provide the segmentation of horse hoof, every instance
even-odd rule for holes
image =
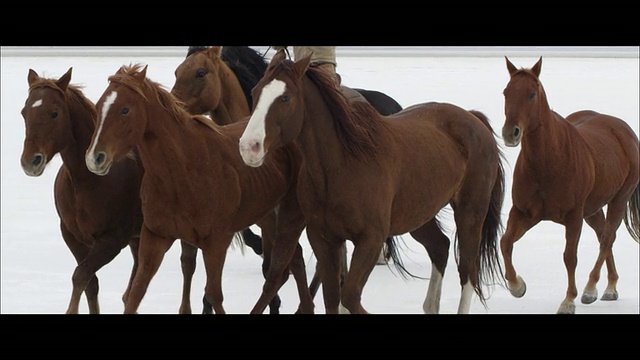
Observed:
[[[524,296],[526,292],[526,284],[523,279],[519,276],[518,275],[516,282],[512,283],[508,282],[508,286],[509,290],[513,297],[520,298]]]
[[[596,301],[597,297],[597,289],[596,291],[590,292],[584,292],[581,298],[581,302],[584,304],[590,304]]]
[[[557,312],[557,314],[575,314],[575,304],[567,302],[563,302]]]
[[[614,290],[613,291],[609,290],[605,291],[601,298],[602,301],[614,301],[618,299],[618,292]]]

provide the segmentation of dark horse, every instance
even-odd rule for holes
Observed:
[[[338,313],[340,302],[350,313],[367,313],[361,302],[361,294],[386,239],[408,232],[425,247],[433,264],[430,284],[423,308],[426,313],[438,313],[444,271],[448,257],[450,241],[440,228],[435,215],[448,204],[452,206],[457,227],[457,259],[461,290],[458,313],[468,313],[474,291],[485,304],[483,285],[502,276],[498,256],[497,243],[503,197],[504,177],[501,154],[487,118],[479,112],[471,112],[447,103],[425,103],[412,106],[390,116],[382,116],[366,102],[347,103],[346,98],[325,72],[309,66],[309,57],[294,62],[285,58],[284,51],[277,51],[264,76],[253,90],[254,98],[259,99],[239,143],[239,149],[245,164],[260,168],[278,148],[295,142],[301,150],[303,159],[298,182],[298,200],[307,220],[307,236],[319,263],[326,313]],[[339,282],[340,250],[347,238],[354,243],[354,251],[342,291]],[[265,285],[266,298],[277,290],[278,267],[272,266]],[[255,310],[259,312],[265,305],[257,303]]]
[[[596,232],[600,246],[599,254],[583,292],[581,302],[588,305],[598,299],[596,285],[600,277],[600,269],[606,260],[608,275],[608,283],[601,300],[616,300],[618,296],[616,285],[619,277],[616,271],[612,249],[617,231],[623,220],[634,241],[639,241],[640,225],[639,152],[638,137],[626,122],[615,117],[588,110],[578,111],[564,118],[550,108],[545,91],[539,78],[541,72],[542,58],[530,69],[518,69],[505,57],[510,79],[504,91],[506,117],[502,132],[505,145],[512,147],[522,145],[514,171],[512,191],[513,205],[510,211],[505,233],[501,240],[501,249],[505,263],[505,275],[510,293],[516,297],[523,297],[526,291],[526,284],[516,272],[512,262],[513,245],[530,229],[543,220],[549,220],[564,226],[566,243],[563,256],[568,278],[566,294],[557,312],[575,314],[575,299],[578,293],[575,281],[575,271],[577,263],[577,248],[584,221]],[[603,210],[606,205],[606,218]]]
[[[264,57],[257,51],[247,46],[193,46],[188,48],[187,56],[175,71],[176,80],[170,92],[178,99],[184,103],[185,109],[192,114],[206,114],[220,126],[241,120],[250,115],[254,100],[250,93],[253,88],[263,76],[268,64]],[[390,115],[403,109],[398,102],[384,93],[375,90],[353,89],[359,93],[383,115]],[[262,240],[248,228],[242,231],[242,236],[247,245],[253,248],[256,253],[262,254]],[[320,282],[316,272],[310,284],[311,295],[315,296]],[[205,301],[204,312],[210,312],[210,307]],[[195,253],[192,264],[195,270]]]
[[[247,123],[247,119],[224,126],[218,125],[206,116],[189,114],[175,98],[159,84],[146,78],[146,68],[136,65],[122,68],[109,78],[109,85],[95,105],[100,117],[85,159],[88,169],[99,175],[107,175],[114,164],[133,148],[138,149],[145,171],[140,192],[144,219],[140,236],[139,263],[125,306],[125,313],[135,313],[166,252],[177,237],[202,250],[206,273],[205,299],[217,314],[226,313],[223,306],[222,275],[227,250],[235,233],[254,223],[261,227],[265,245],[276,242],[297,243],[306,223],[298,204],[296,186],[301,159],[297,148],[292,146],[273,153],[262,169],[252,169],[244,164],[237,150],[239,138]],[[270,266],[287,269],[277,281],[280,286],[286,281],[290,270],[296,281],[300,298],[299,313],[313,313],[313,301],[309,293],[301,247],[297,246],[284,255],[273,252]]]
[[[142,219],[139,189],[144,171],[134,152],[114,165],[109,176],[98,176],[87,169],[84,159],[84,154],[91,140],[96,120],[96,111],[93,103],[85,97],[79,87],[70,84],[72,68],[57,80],[40,77],[32,68],[28,74],[29,94],[21,113],[25,120],[26,132],[21,159],[22,170],[29,176],[40,176],[52,158],[59,153],[62,159],[62,165],[58,171],[54,187],[55,204],[60,221],[60,230],[64,240],[77,262],[72,278],[73,289],[66,314],[77,314],[82,293],[86,294],[90,314],[100,314],[98,299],[99,284],[96,272],[115,258],[129,244],[133,256],[133,269],[123,298],[125,302],[138,262],[138,242]]]

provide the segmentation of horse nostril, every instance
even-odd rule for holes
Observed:
[[[99,166],[103,164],[106,159],[106,154],[103,152],[99,152],[96,158],[96,164]]]
[[[251,145],[251,151],[254,152],[259,152],[261,148],[260,143],[258,142],[256,142]]]
[[[39,166],[42,162],[43,160],[43,156],[39,154],[33,157],[31,163],[35,166]]]
[[[519,136],[520,130],[518,127],[515,127],[513,133],[514,138],[517,138]]]

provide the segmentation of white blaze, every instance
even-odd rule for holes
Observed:
[[[86,154],[85,160],[88,166],[95,169],[95,160],[94,151],[104,124],[105,118],[108,113],[110,108],[116,100],[117,96],[117,92],[113,91],[106,97],[104,102],[100,116],[98,127],[94,141],[92,146]]]
[[[43,103],[42,99],[38,99],[40,100],[37,100],[33,103],[31,107],[34,108],[41,106]]]
[[[244,161],[247,165],[256,167],[261,165],[265,155],[264,142],[266,134],[265,123],[266,116],[271,105],[275,100],[285,92],[286,85],[283,81],[274,79],[264,87],[256,104],[256,107],[250,118],[246,128],[242,136],[239,140],[239,145],[240,153]]]

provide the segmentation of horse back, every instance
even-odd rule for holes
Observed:
[[[589,110],[583,110],[570,115],[565,119],[575,126],[576,130],[585,143],[593,160],[596,180],[590,198],[597,202],[606,202],[625,186],[632,185],[634,189],[638,182],[639,162],[639,147],[638,138],[628,124],[619,118]]]

